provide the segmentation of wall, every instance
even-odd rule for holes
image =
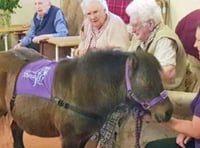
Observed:
[[[179,20],[187,14],[192,11],[196,9],[200,9],[200,1],[198,0],[171,0],[169,1],[170,7],[170,16],[171,24],[170,26],[174,29],[176,26]]]
[[[30,24],[32,18],[34,13],[34,0],[20,0],[20,5],[23,7],[21,8],[16,9],[16,14],[13,14],[12,16],[11,23],[14,24]],[[60,1],[62,0],[51,0],[52,4],[57,6],[60,7],[61,3]]]

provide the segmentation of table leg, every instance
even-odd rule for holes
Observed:
[[[58,61],[59,59],[59,49],[58,48],[60,47],[56,46],[55,49],[55,60]]]
[[[5,51],[8,51],[8,34],[5,34],[4,37],[4,39]]]

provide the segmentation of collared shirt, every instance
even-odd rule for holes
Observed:
[[[100,30],[96,31],[94,31],[91,23],[89,20],[90,19],[85,19],[81,28],[80,32],[80,36],[81,40],[78,48],[77,51],[81,51],[85,50],[85,54],[88,50],[92,50],[89,48],[93,48],[93,50],[99,49],[104,50],[110,49],[113,48],[119,48],[123,50],[127,50],[130,45],[129,39],[129,35],[127,31],[126,26],[120,17],[110,12],[108,12],[107,17],[107,19],[103,26],[102,26]],[[120,32],[120,36],[119,34]]]
[[[176,66],[176,51],[178,47],[177,46],[174,41],[168,38],[161,38],[157,43],[157,44],[154,55],[157,59],[161,65],[162,66],[166,66],[171,65]],[[151,34],[148,39],[145,43],[143,42],[141,42],[140,47],[142,50],[147,51],[155,36],[160,26],[161,25],[158,25]]]
[[[62,14],[61,10],[58,10],[56,14],[55,21],[54,19],[54,24],[56,32],[56,33],[51,34],[55,37],[61,37],[66,36],[70,33],[69,32],[66,26],[67,26],[66,23],[66,22],[63,18],[63,12]],[[26,46],[30,44],[32,41],[32,40],[35,36],[35,25],[33,20],[32,19],[31,26],[31,27],[28,33],[27,34],[20,42],[22,45],[22,46]],[[42,18],[37,15],[37,19],[41,21],[42,21],[43,18]]]
[[[121,17],[126,24],[130,23],[129,22],[129,17],[126,13],[125,10],[128,5],[132,0],[107,0],[108,7],[109,11],[110,11],[117,15]]]
[[[91,34],[91,38],[90,45],[89,49],[93,49],[93,51],[96,47],[97,40],[101,37],[101,35],[104,31],[107,26],[110,19],[110,17],[111,16],[107,15],[106,20],[102,27],[99,29],[95,29],[97,28],[92,27]]]

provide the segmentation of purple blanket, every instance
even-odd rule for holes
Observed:
[[[52,61],[47,59],[43,59],[29,64],[24,67],[21,71],[18,77],[16,84],[16,96],[17,94],[32,95],[40,96],[42,97],[49,98],[51,97],[52,89],[52,84],[54,75],[54,71],[57,64],[55,61]]]

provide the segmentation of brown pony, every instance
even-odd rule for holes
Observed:
[[[130,53],[110,50],[106,51],[92,52],[80,58],[64,59],[59,61],[55,69],[53,80],[53,85],[50,100],[40,96],[20,94],[15,95],[16,81],[21,70],[25,65],[46,58],[30,49],[18,49],[0,53],[0,82],[2,82],[0,86],[0,116],[10,112],[13,118],[13,122],[11,126],[15,148],[24,148],[23,139],[23,130],[30,134],[45,137],[53,137],[60,136],[62,139],[62,148],[83,148],[86,142],[91,135],[100,129],[105,122],[108,115],[112,114],[115,109],[122,104],[126,104],[130,110],[136,105],[138,105],[150,113],[153,119],[159,122],[164,122],[169,120],[172,114],[173,109],[171,103],[166,95],[162,96],[163,88],[159,73],[160,69],[159,63],[152,55],[142,52]],[[150,101],[153,100],[154,104]]]

